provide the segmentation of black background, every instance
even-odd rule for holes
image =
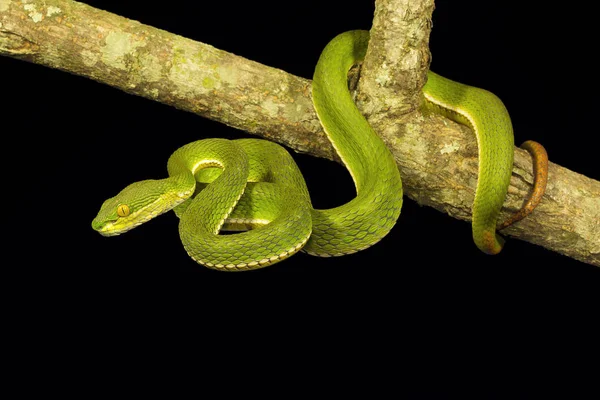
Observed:
[[[8,221],[10,237],[4,253],[8,264],[24,275],[25,283],[39,282],[44,301],[59,298],[80,314],[102,310],[109,314],[123,307],[135,315],[149,301],[169,298],[182,294],[191,295],[199,316],[218,306],[239,314],[261,308],[283,310],[277,316],[317,317],[326,325],[343,315],[393,336],[424,326],[423,336],[432,342],[468,323],[478,328],[470,333],[474,338],[494,331],[522,343],[536,343],[538,339],[525,333],[543,317],[548,321],[580,311],[584,321],[595,318],[597,311],[587,311],[600,284],[599,269],[518,240],[509,240],[500,256],[486,256],[477,250],[471,239],[470,225],[406,199],[397,226],[380,244],[354,255],[332,259],[322,259],[300,254],[269,268],[242,274],[224,274],[199,266],[186,255],[177,234],[177,218],[171,213],[119,237],[103,238],[89,227],[103,200],[135,180],[164,177],[167,158],[179,146],[201,138],[218,137],[237,138],[249,135],[218,123],[147,100],[77,76],[8,58],[0,58],[2,77],[2,127],[5,155],[4,173],[11,183]],[[512,115],[517,143],[531,138],[545,145],[553,162],[599,180],[596,140],[597,112],[590,96],[599,86],[590,76],[599,64],[589,55],[596,45],[591,18],[580,9],[554,8],[539,2],[489,1],[437,1],[431,43],[434,71],[461,82],[491,90],[502,98]],[[310,79],[320,51],[334,35],[349,29],[369,29],[374,9],[373,1],[348,2],[339,0],[291,2],[273,1],[234,2],[189,2],[174,4],[140,1],[89,1],[85,3],[210,45]],[[315,206],[322,208],[342,203],[352,196],[353,184],[342,166],[306,155],[294,154],[307,180]],[[14,183],[9,176],[22,176]]]

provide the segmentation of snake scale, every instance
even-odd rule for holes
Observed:
[[[402,204],[402,182],[394,157],[355,106],[347,82],[348,70],[364,58],[369,38],[368,31],[356,30],[339,34],[323,50],[314,72],[312,87],[313,104],[325,132],[354,181],[357,196],[347,203],[331,209],[319,210],[312,207],[308,190],[301,173],[289,153],[278,144],[258,139],[204,139],[185,145],[174,152],[167,162],[168,178],[135,182],[104,202],[91,227],[105,236],[119,235],[171,209],[180,217],[179,232],[185,251],[198,263],[217,270],[235,271],[255,269],[276,263],[301,250],[313,255],[325,257],[350,254],[374,245],[391,230],[399,216]],[[477,136],[479,148],[479,176],[473,208],[473,236],[476,246],[488,254],[499,253],[503,241],[496,233],[497,219],[508,189],[513,164],[513,132],[508,113],[500,100],[489,92],[458,83],[429,72],[428,81],[423,90],[425,107],[471,127]],[[220,235],[221,230],[241,231],[235,234]]]

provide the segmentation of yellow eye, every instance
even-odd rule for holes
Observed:
[[[129,207],[125,204],[119,204],[117,208],[117,212],[118,216],[122,217],[126,217],[129,215],[130,211]]]

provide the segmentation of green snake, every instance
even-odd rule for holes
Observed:
[[[313,255],[324,257],[350,254],[374,245],[391,230],[400,214],[403,193],[400,174],[393,155],[357,109],[348,88],[347,75],[350,68],[364,59],[369,38],[368,31],[357,30],[342,33],[327,44],[320,57],[313,76],[312,89],[313,104],[325,132],[354,181],[357,196],[342,206],[324,210],[314,209],[302,175],[289,153],[278,144],[258,139],[204,139],[185,145],[172,154],[167,163],[169,178],[135,182],[104,202],[91,226],[104,236],[112,236],[125,232],[169,210],[174,210],[180,219],[179,232],[185,250],[196,262],[214,269],[233,271],[255,269],[276,263],[301,250]],[[454,82],[430,72],[423,91],[425,106],[458,122],[469,125],[476,133],[479,147],[479,176],[473,208],[473,239],[483,252],[494,254],[502,248],[501,239],[496,234],[496,224],[510,181],[513,159],[513,134],[510,119],[502,102],[491,93]],[[222,230],[241,231],[235,234],[219,235]]]

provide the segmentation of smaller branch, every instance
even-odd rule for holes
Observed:
[[[434,0],[377,0],[373,24],[370,32],[371,38],[368,51],[362,68],[362,75],[360,80],[358,101],[364,114],[369,116],[369,122],[377,127],[379,120],[399,119],[413,119],[420,105],[422,89],[426,81],[431,57],[429,49],[429,38],[431,30],[431,19],[434,7]]]

